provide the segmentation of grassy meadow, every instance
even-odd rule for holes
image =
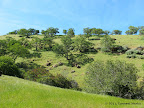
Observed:
[[[84,87],[84,77],[87,67],[90,64],[82,65],[81,64],[81,68],[79,68],[67,66],[67,60],[63,57],[56,57],[56,55],[54,52],[50,51],[44,51],[40,52],[42,56],[40,57],[42,58],[33,58],[29,59],[23,58],[18,58],[16,62],[20,62],[22,61],[29,62],[33,61],[32,62],[45,67],[52,73],[55,74],[60,73],[65,76],[69,78],[69,79],[73,79],[76,80],[81,88]],[[139,74],[139,79],[140,81],[143,76],[144,78],[144,71],[142,68],[142,64],[144,64],[143,59],[134,58],[136,59],[130,58],[126,58],[126,54],[115,55],[111,55],[105,54],[100,51],[96,54],[86,54],[90,57],[94,59],[94,61],[100,60],[104,60],[103,61],[111,59],[112,60],[123,60],[127,62],[135,64],[135,66],[139,69],[138,76]],[[116,39],[116,44],[119,45],[126,46],[130,48],[135,48],[139,46],[144,46],[144,40],[142,40],[140,35],[111,35],[111,37]],[[94,47],[96,48],[100,46],[100,40],[97,40],[97,37],[93,37],[95,36],[91,37],[90,38],[90,42],[94,43]],[[0,39],[5,39],[6,37],[7,36],[15,38],[16,40],[20,39],[19,35],[8,35],[4,36],[0,36]],[[59,66],[55,68],[52,66],[58,63],[61,62],[65,64],[63,66]],[[32,40],[32,37],[36,37],[43,38],[43,35],[35,35],[30,38],[27,39]],[[61,43],[60,38],[53,39],[55,43]],[[46,66],[47,61],[49,61],[53,64],[50,66]],[[71,73],[72,70],[76,71],[74,72],[76,73]],[[73,39],[76,37],[77,37],[76,35]]]
[[[67,89],[63,89],[55,87],[42,84],[35,82],[22,79],[15,77],[8,76],[4,75],[3,74],[0,78],[0,108],[117,108],[143,108],[144,104],[144,101],[140,100],[134,100],[124,99],[116,97],[107,96],[102,95],[90,94],[84,92],[80,92],[72,90]]]
[[[104,95],[89,94],[89,93],[82,92],[66,89],[59,88],[42,84],[35,82],[4,75],[3,74],[0,78],[0,108],[48,108],[83,108],[116,108],[114,107],[121,108],[143,108],[144,104],[144,101],[140,100],[136,100],[124,99],[121,98]],[[55,76],[58,72],[59,73],[68,78],[72,80],[76,80],[77,81],[81,89],[85,86],[84,79],[85,73],[87,68],[90,64],[81,65],[81,68],[73,67],[68,66],[68,62],[64,57],[56,56],[55,52],[49,51],[40,51],[38,52],[42,54],[40,58],[36,57],[30,58],[22,58],[20,57],[16,59],[16,63],[23,62],[21,61],[25,62],[30,63],[30,62],[43,66],[50,71],[50,73],[54,74]],[[87,54],[89,57],[94,59],[94,61],[101,60],[105,61],[108,60],[121,60],[125,61],[129,63],[133,63],[139,70],[138,74],[139,78],[138,82],[139,80],[140,82],[143,76],[144,78],[144,71],[142,68],[143,63],[144,65],[143,59],[134,58],[126,58],[126,54],[112,55],[105,54],[100,51],[97,52],[99,53],[93,54]],[[141,36],[137,35],[111,35],[111,37],[116,39],[116,44],[119,45],[126,46],[130,48],[135,48],[140,46],[144,46],[144,40],[141,39]],[[90,42],[94,43],[94,47],[96,48],[100,47],[100,40],[93,36],[94,37],[90,37]],[[15,38],[16,40],[20,39],[19,35],[6,35],[4,36],[0,36],[0,39],[6,39],[6,36]],[[60,38],[57,36],[54,40],[55,43],[57,43],[61,44]],[[42,35],[35,35],[30,38],[27,39],[32,41],[32,37],[37,37],[41,38],[45,37]],[[64,65],[56,67],[52,67],[55,65],[59,63],[61,61]],[[51,66],[46,66],[47,61],[51,62]],[[73,73],[70,72],[74,70],[75,72]],[[76,35],[73,39],[77,37]],[[32,49],[31,52],[33,52]]]

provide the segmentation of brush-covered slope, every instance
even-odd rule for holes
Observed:
[[[14,77],[2,75],[0,78],[0,108],[116,108],[114,107],[121,108],[143,108],[144,106],[144,102],[140,100],[130,100],[113,97],[109,96],[97,95],[80,92],[72,90],[58,88],[42,84],[34,82],[21,79]]]

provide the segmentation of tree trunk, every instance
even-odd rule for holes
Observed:
[[[14,64],[15,62],[15,61],[18,56],[16,54],[16,57],[14,59]]]
[[[38,45],[37,47],[37,41],[36,44],[36,52],[38,48],[37,49]]]
[[[65,54],[67,60],[70,60],[68,58],[68,54],[69,53]]]

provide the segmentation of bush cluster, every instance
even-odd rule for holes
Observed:
[[[127,58],[135,58],[144,59],[144,51],[142,50],[135,49],[131,49],[127,51],[126,50]]]
[[[77,82],[73,81],[74,80],[69,80],[60,74],[55,75],[57,76],[52,75],[49,71],[41,67],[39,68],[33,69],[28,71],[27,73],[26,71],[24,78],[30,80],[38,82],[49,85],[58,87],[72,89],[81,90],[78,85]],[[74,85],[75,82],[77,85]]]
[[[11,57],[5,56],[0,56],[0,72],[1,74],[13,76],[22,77],[20,70],[18,68],[14,62]]]
[[[137,81],[138,79],[137,74],[138,70],[133,64],[124,62],[122,61],[114,61],[108,60],[107,62],[99,61],[97,61],[92,64],[88,67],[87,72],[85,78],[86,83],[87,87],[85,90],[88,92],[92,93],[103,94],[107,94],[112,96],[116,96],[124,98],[135,99],[144,99],[144,92],[143,87],[142,85],[144,84],[142,81],[140,86],[137,85]]]
[[[113,46],[111,49],[112,53],[125,53],[129,48],[126,46],[114,45]]]

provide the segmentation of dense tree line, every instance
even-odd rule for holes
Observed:
[[[10,34],[16,34],[14,35],[18,34],[22,36],[26,36],[27,38],[31,35],[38,35],[40,33],[46,36],[50,36],[52,37],[56,35],[58,33],[60,33],[58,28],[50,27],[49,28],[45,30],[41,30],[41,33],[39,30],[32,28],[27,29],[23,28],[18,30],[14,30],[14,31],[7,33]],[[89,37],[94,36],[107,35],[111,34],[112,35],[121,35],[122,33],[122,31],[120,30],[114,30],[111,32],[108,30],[104,30],[100,28],[92,28],[86,27],[88,28],[83,28],[83,33],[89,40]],[[138,31],[140,35],[144,35],[144,26],[139,26],[137,27],[131,26],[128,27],[129,30],[128,30],[124,33],[128,35],[133,35],[138,33]],[[68,30],[64,29],[63,30],[63,34],[66,35],[70,35],[68,36],[73,37],[75,36],[75,32],[74,28],[69,28]]]

